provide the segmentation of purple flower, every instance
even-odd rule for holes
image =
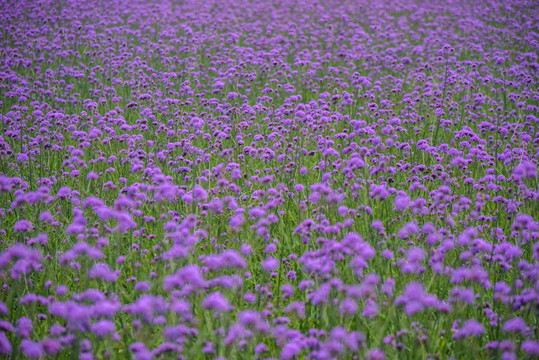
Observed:
[[[133,354],[135,360],[152,360],[154,357],[151,351],[149,351],[146,347],[144,343],[136,342],[137,343],[132,343],[129,348],[129,349]]]
[[[506,332],[519,332],[523,334],[527,332],[528,328],[525,322],[522,318],[518,317],[516,317],[506,321],[503,325],[502,330]]]
[[[404,211],[409,206],[411,199],[404,193],[395,198],[395,206],[398,211]]]
[[[369,299],[367,299],[365,303],[365,305],[362,311],[361,315],[367,318],[373,318],[377,315],[379,311],[378,306],[373,300]]]
[[[474,319],[468,319],[454,334],[454,339],[456,340],[464,338],[481,336],[485,331],[485,329],[481,323]]]
[[[382,292],[388,297],[393,295],[394,291],[395,280],[391,278],[387,278],[383,284],[382,287]]]
[[[466,167],[467,163],[467,160],[459,156],[457,156],[451,160],[451,165],[455,167],[462,168]]]
[[[371,185],[370,192],[369,190],[369,195],[373,198],[381,200],[384,200],[389,197],[389,193],[384,185]]]
[[[53,215],[48,211],[43,211],[39,216],[39,220],[46,223],[51,224],[54,220]]]
[[[254,350],[255,354],[260,354],[264,352],[267,352],[268,350],[267,346],[263,343],[260,343],[256,345]]]
[[[92,171],[89,171],[86,178],[88,180],[96,180],[100,177],[99,176],[96,172]]]
[[[33,327],[33,321],[26,317],[22,317],[17,320],[16,327],[16,335],[22,338],[27,338],[31,336],[31,334]]]
[[[281,359],[288,360],[293,359],[293,358],[301,353],[302,349],[296,342],[292,341],[285,345],[281,351],[280,356]]]
[[[29,158],[27,154],[21,153],[19,153],[17,157],[17,162],[27,162]]]
[[[57,193],[57,198],[67,198],[71,197],[71,189],[68,187],[60,187]]]
[[[54,355],[58,353],[62,350],[62,346],[60,342],[59,341],[55,339],[49,338],[50,339],[45,339],[41,341],[41,343],[45,352],[49,355]]]
[[[370,360],[385,360],[386,358],[385,354],[382,349],[374,349],[370,351],[369,351],[367,355],[367,359]]]
[[[28,357],[31,358],[39,358],[43,356],[44,354],[44,350],[42,345],[38,342],[34,342],[27,339],[23,339],[20,346],[21,351]]]
[[[220,312],[227,312],[235,308],[229,303],[228,299],[219,292],[213,292],[206,296],[202,303],[202,307],[206,309],[211,309]]]
[[[513,176],[517,177],[518,178],[533,178],[537,177],[537,165],[529,161],[523,161],[522,163],[516,166],[513,172]]]
[[[96,278],[101,279],[107,282],[112,282],[117,281],[121,271],[114,271],[110,268],[108,264],[102,263],[96,263],[88,272],[88,274],[91,279]]]
[[[292,301],[285,309],[285,313],[295,312],[299,318],[303,319],[305,316],[305,305],[303,302],[299,301]]]
[[[198,202],[201,201],[206,201],[208,198],[208,194],[204,188],[203,188],[199,185],[195,185],[193,189],[193,199]]]
[[[115,326],[112,320],[103,319],[96,322],[92,327],[92,332],[98,336],[98,337],[102,338],[111,333],[115,331]]]
[[[435,296],[425,293],[422,285],[416,282],[412,282],[407,285],[403,295],[398,297],[395,301],[395,305],[404,305],[404,310],[407,315],[411,316],[419,312],[423,311],[425,307],[433,307],[439,305],[439,301]]]
[[[145,292],[149,291],[151,289],[151,285],[149,282],[145,281],[141,281],[136,284],[135,284],[134,288],[136,291]]]
[[[208,268],[212,270],[219,270],[225,268],[245,268],[247,265],[247,263],[243,257],[236,251],[232,249],[229,249],[219,254],[206,256],[203,261]]]
[[[460,234],[457,240],[458,245],[463,246],[467,246],[471,244],[474,239],[478,236],[478,232],[477,229],[472,227],[473,228],[468,228]]]
[[[373,220],[371,226],[372,229],[376,230],[380,233],[384,232],[385,230],[385,228],[382,221],[380,220]]]
[[[9,355],[12,351],[12,346],[6,335],[3,331],[0,331],[0,354],[7,355]]]
[[[474,302],[474,293],[472,289],[465,288],[459,287],[455,287],[451,289],[450,293],[449,302],[452,302],[461,301],[468,304],[472,305]]]
[[[403,273],[419,273],[422,269],[421,265],[424,260],[426,254],[424,249],[420,247],[412,247],[407,251],[406,256],[406,262],[401,262],[401,266]]]
[[[313,293],[308,294],[308,298],[310,299],[313,304],[318,305],[325,303],[328,303],[330,300],[330,295],[331,289],[332,287],[330,283],[327,282],[320,285],[319,288],[312,292]]]
[[[537,341],[531,340],[527,340],[522,343],[521,347],[523,351],[529,355],[534,356],[539,356],[539,342]]]
[[[9,310],[7,306],[1,301],[0,302],[0,314],[8,315],[9,314]]]
[[[13,229],[17,232],[28,232],[32,230],[33,226],[31,221],[24,219],[16,222]]]
[[[188,293],[198,290],[202,289],[206,286],[207,282],[201,272],[199,267],[196,265],[188,265],[178,270],[175,274],[165,276],[163,283],[163,287],[165,291],[170,291],[177,287],[181,287]]]
[[[407,239],[413,235],[417,234],[419,232],[419,228],[415,222],[411,222],[406,224],[398,231],[398,235],[402,240]]]
[[[285,284],[281,286],[281,291],[284,297],[289,298],[293,296],[295,291],[294,286],[293,286],[290,284]]]
[[[269,256],[264,260],[262,264],[262,268],[267,272],[270,272],[276,270],[279,266],[279,261],[277,260],[273,257]]]
[[[350,298],[346,298],[341,301],[339,312],[343,315],[353,315],[357,313],[358,309],[358,305],[356,301],[354,299]]]
[[[66,331],[65,327],[64,327],[59,324],[55,324],[50,327],[49,331],[52,336],[56,336],[60,335]]]

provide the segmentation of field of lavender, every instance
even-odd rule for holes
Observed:
[[[40,358],[65,359],[528,359],[539,358],[539,201],[537,165],[539,158],[539,94],[538,90],[539,4],[536,0],[449,1],[291,0],[212,0],[0,1],[0,357],[9,359]]]

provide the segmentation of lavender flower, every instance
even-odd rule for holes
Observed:
[[[521,332],[519,333],[525,334],[528,328],[525,322],[522,318],[518,317],[516,317],[506,321],[503,325],[502,330],[506,332]]]
[[[460,339],[464,338],[481,336],[485,332],[485,328],[476,319],[470,319],[465,321],[463,325],[454,333],[454,339]]]
[[[11,354],[12,350],[12,346],[5,333],[6,332],[0,331],[0,354],[7,355]]]
[[[43,356],[44,354],[43,346],[40,343],[31,341],[27,339],[23,339],[21,343],[20,348],[23,354],[30,358],[39,358]]]
[[[22,219],[16,222],[13,228],[15,232],[28,232],[32,230],[33,226],[31,221]]]
[[[234,307],[229,303],[228,299],[219,292],[213,292],[206,296],[202,303],[203,308],[207,309],[211,309],[220,312],[224,312],[232,310]]]

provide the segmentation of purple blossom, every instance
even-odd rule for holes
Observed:
[[[42,345],[38,342],[31,341],[27,339],[25,339],[21,341],[20,349],[27,357],[32,358],[39,358],[43,356],[44,354],[44,350]]]
[[[115,331],[115,327],[113,322],[110,320],[104,319],[96,322],[92,327],[92,332],[101,338]]]
[[[117,281],[118,278],[120,274],[120,271],[114,271],[107,265],[109,264],[101,263],[97,263],[99,264],[95,264],[89,271],[88,274],[90,278],[96,278],[101,279],[107,282],[112,282]]]
[[[196,186],[193,189],[193,197],[194,201],[205,201],[208,199],[208,195],[205,189],[198,185],[194,185]]]
[[[523,161],[523,162],[516,166],[513,172],[513,176],[520,178],[533,178],[537,177],[537,165],[529,161]]]
[[[539,356],[539,343],[538,341],[530,340],[525,340],[521,345],[522,350],[527,354],[531,356]]]
[[[29,338],[31,335],[33,327],[33,321],[26,317],[22,317],[17,320],[16,327],[16,335],[22,338]]]
[[[45,339],[41,341],[44,350],[47,355],[55,355],[59,353],[62,349],[62,346],[59,341],[55,339],[49,338],[50,339]]]
[[[353,315],[357,313],[358,309],[358,305],[356,301],[354,299],[350,298],[346,298],[341,301],[339,312],[344,315]]]
[[[0,354],[7,355],[11,354],[12,350],[12,346],[5,333],[6,332],[0,331]]]
[[[474,293],[472,289],[457,287],[455,287],[451,289],[449,299],[450,302],[455,302],[460,301],[468,304],[471,305],[474,303],[475,298]]]
[[[151,289],[151,285],[149,282],[145,281],[141,281],[136,284],[135,283],[134,289],[141,292],[146,292],[150,290]]]
[[[232,310],[234,307],[229,303],[228,299],[219,292],[215,292],[208,294],[205,298],[202,303],[203,308],[207,309],[211,309],[220,312],[224,312]]]
[[[423,311],[425,307],[433,307],[438,305],[439,303],[436,297],[432,295],[425,293],[422,285],[416,282],[412,282],[407,285],[405,289],[403,294],[396,299],[395,304],[400,305],[404,305],[404,309],[407,315],[411,316],[419,312]]]
[[[262,264],[262,268],[267,272],[270,272],[276,270],[279,266],[279,261],[274,258],[270,256],[264,260]]]
[[[386,358],[385,354],[382,349],[372,349],[374,350],[369,351],[367,355],[367,358],[370,360],[385,360]]]
[[[482,335],[485,331],[485,329],[481,323],[474,319],[467,319],[464,323],[454,334],[454,339],[459,339],[471,337],[477,337]]]
[[[32,222],[28,220],[23,219],[16,222],[13,228],[14,231],[19,232],[28,232],[32,230],[33,228]]]
[[[519,332],[523,334],[527,332],[528,328],[525,321],[521,318],[520,317],[516,317],[506,321],[503,325],[502,330],[506,332]]]

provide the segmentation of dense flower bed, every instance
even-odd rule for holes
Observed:
[[[0,12],[0,353],[7,358],[102,359],[430,359],[537,358],[539,354],[539,202],[537,167],[539,157],[538,94],[539,4],[535,1],[402,1],[332,0],[76,1],[1,1]]]

